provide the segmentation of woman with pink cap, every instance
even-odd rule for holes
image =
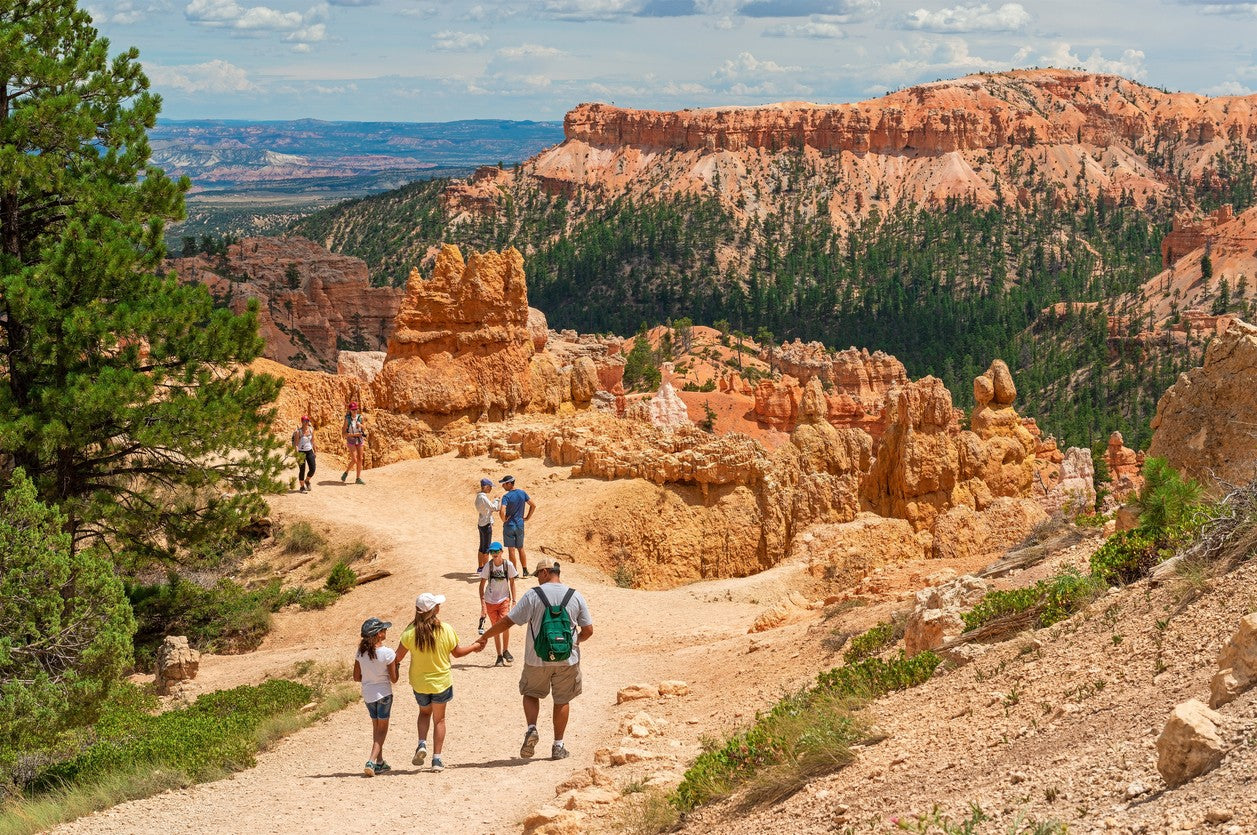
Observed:
[[[427,737],[430,724],[433,732],[433,751],[431,770],[438,772],[444,769],[442,752],[446,731],[445,715],[447,704],[454,698],[450,658],[460,658],[479,650],[473,645],[461,646],[452,626],[438,618],[440,606],[446,599],[444,595],[424,593],[416,597],[414,621],[402,633],[396,655],[396,663],[400,664],[408,652],[412,654],[408,678],[420,709],[417,724],[419,741],[411,763],[422,766],[427,754]]]
[[[367,434],[363,418],[357,402],[351,402],[344,419],[343,432],[347,445],[347,461],[346,470],[341,477],[341,482],[346,482],[350,470],[356,468],[356,484],[365,484],[360,475],[363,467],[365,443]]]
[[[314,429],[310,417],[303,415],[300,420],[300,425],[293,433],[291,441],[298,460],[300,492],[304,493],[312,490],[311,479],[315,473],[317,448],[315,440]]]

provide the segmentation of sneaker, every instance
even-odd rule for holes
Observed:
[[[417,747],[414,755],[412,759],[412,765],[419,766],[423,764],[427,754],[426,742],[420,742]]]
[[[382,761],[375,764],[374,768],[375,774],[380,774],[388,772],[392,770],[391,766],[386,762]]]
[[[311,481],[307,480],[305,484],[306,490],[308,492],[312,492],[312,485]]]
[[[365,481],[360,478],[356,478],[355,484],[360,485],[364,485]]]
[[[501,657],[508,665],[513,663],[514,659],[512,655],[508,650],[504,649]]]
[[[483,635],[485,631],[486,616],[482,615],[479,619],[477,630],[479,635]]]
[[[307,488],[305,486],[303,482],[299,488],[299,493],[305,493],[307,492]]]
[[[563,744],[556,743],[552,746],[551,757],[552,760],[557,760],[567,758],[570,754]]]
[[[367,761],[363,769],[363,777],[374,777],[376,773],[376,764],[371,761]]]
[[[530,758],[534,755],[536,746],[539,740],[539,734],[535,728],[531,728],[526,731],[524,741],[520,750],[520,756],[523,758]]]
[[[506,666],[504,658],[502,655],[498,655],[495,662],[494,667],[502,667]]]
[[[348,475],[348,471],[345,471],[340,478],[341,482],[346,482]]]
[[[445,767],[442,758],[438,755],[434,755],[430,770],[433,772],[439,772],[443,771]]]

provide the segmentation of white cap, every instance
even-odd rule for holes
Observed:
[[[417,597],[415,601],[416,608],[421,612],[426,612],[430,611],[439,605],[445,602],[446,598],[444,595],[427,593],[425,592]]]

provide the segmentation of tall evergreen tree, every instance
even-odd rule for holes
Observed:
[[[9,0],[0,4],[0,479],[16,464],[30,475],[42,499],[59,507],[76,548],[93,541],[136,554],[171,556],[188,548],[209,549],[260,510],[259,489],[272,487],[279,467],[266,425],[279,382],[236,369],[261,353],[255,310],[241,316],[214,307],[204,286],[178,284],[173,274],[161,274],[164,222],[182,217],[187,180],[174,182],[151,164],[146,131],[153,126],[160,106],[131,48],[110,60],[108,46],[73,0]]]

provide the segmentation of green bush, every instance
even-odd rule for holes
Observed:
[[[92,722],[107,695],[131,660],[131,637],[136,625],[109,557],[96,548],[73,549],[61,512],[38,501],[34,485],[20,468],[13,471],[9,488],[0,499],[0,800],[8,784],[25,781],[30,760],[67,730]]]
[[[845,663],[851,664],[878,654],[898,641],[902,634],[892,622],[884,621],[851,640],[849,646],[843,656]]]
[[[1134,503],[1140,510],[1140,528],[1154,534],[1168,533],[1200,521],[1203,508],[1200,500],[1203,492],[1201,485],[1193,479],[1185,479],[1163,458],[1148,458],[1144,464],[1143,471],[1144,483]]]
[[[1052,577],[1028,587],[988,592],[971,611],[961,615],[967,632],[996,620],[1032,610],[1038,610],[1037,627],[1046,627],[1065,619],[1094,599],[1101,589],[1098,583],[1092,576],[1083,574],[1072,567],[1067,567]]]
[[[339,561],[332,569],[326,581],[326,588],[337,594],[345,594],[357,584],[357,574],[343,561]]]
[[[321,610],[326,608],[336,602],[340,595],[327,587],[310,591],[304,593],[297,602],[302,610]]]
[[[1115,532],[1090,557],[1091,572],[1098,580],[1108,585],[1124,585],[1135,581],[1147,575],[1160,560],[1157,540],[1146,531],[1140,529]]]
[[[182,771],[196,780],[221,769],[252,766],[257,748],[255,733],[264,720],[276,715],[297,710],[313,698],[313,690],[306,685],[284,680],[270,680],[259,686],[245,686],[201,695],[192,706],[153,715],[154,700],[133,688],[123,688],[106,709],[95,728],[96,740],[73,758],[44,770],[34,783],[36,789],[138,767],[163,767]]]
[[[868,730],[852,710],[860,701],[921,684],[932,676],[942,659],[928,650],[910,659],[901,651],[889,661],[870,658],[820,674],[817,685],[779,700],[767,713],[760,714],[750,728],[729,738],[724,744],[702,753],[687,771],[671,800],[682,813],[729,793],[753,778],[762,782],[751,791],[752,799],[770,800],[785,796],[801,785],[801,781],[840,768],[852,759],[850,746],[867,738]]]

